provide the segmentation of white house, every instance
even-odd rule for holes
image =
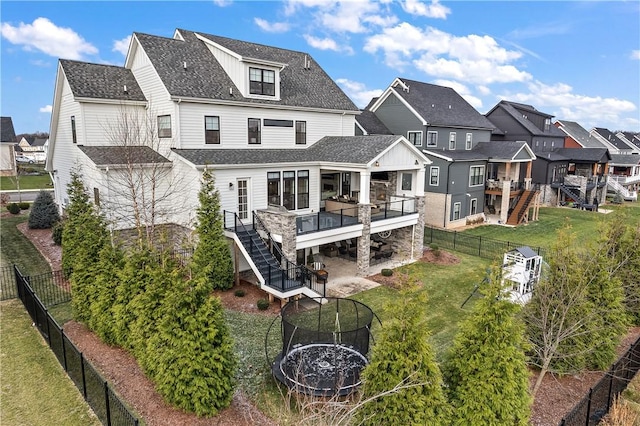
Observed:
[[[16,137],[11,117],[0,117],[0,176],[15,176],[17,171],[16,164],[14,146],[16,142]]]
[[[504,254],[502,267],[503,271],[503,282],[509,286],[508,290],[508,296],[513,302],[523,304],[529,301],[534,288],[541,278],[542,262],[542,257],[535,252],[528,246],[523,246],[510,251]]]
[[[371,236],[384,235],[392,249],[408,258],[420,258],[423,238],[425,166],[431,162],[402,135],[354,136],[355,117],[360,111],[309,54],[180,29],[170,38],[134,33],[123,68],[60,59],[58,66],[46,169],[52,174],[56,199],[62,208],[68,203],[66,188],[74,168],[80,171],[97,204],[103,207],[114,229],[127,229],[138,223],[164,223],[189,232],[193,227],[202,170],[213,170],[224,215],[227,236],[234,244],[237,256],[236,271],[251,270],[264,290],[283,300],[300,293],[316,296],[323,293],[322,277],[301,267],[310,252],[338,253],[357,262],[358,274],[368,274],[370,260],[374,258]],[[153,194],[159,206],[151,213],[141,205]],[[141,175],[135,186],[130,180],[132,169]],[[268,245],[275,256],[263,253]]]

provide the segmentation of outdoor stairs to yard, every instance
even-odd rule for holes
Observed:
[[[617,194],[619,194],[624,200],[631,201],[637,201],[637,191],[630,191],[625,187],[618,182],[612,179],[607,180],[608,188]]]
[[[255,229],[236,230],[236,236],[250,257],[258,272],[262,277],[264,281],[263,289],[268,292],[275,295],[290,292],[294,290],[301,290],[295,293],[299,294],[303,293],[309,295],[309,290],[313,291],[310,286],[305,286],[305,280],[299,276],[299,272],[305,267],[295,267],[290,271],[282,267],[280,263],[270,250],[265,241]],[[319,293],[315,292],[311,296],[321,296]],[[296,280],[289,277],[297,275]]]
[[[559,188],[561,192],[563,192],[565,195],[574,200],[574,203],[581,206],[585,204],[587,204],[586,203],[585,199],[581,196],[579,192],[577,192],[570,187],[566,186],[567,185],[561,184]]]
[[[532,190],[525,190],[521,195],[516,205],[511,213],[508,218],[506,223],[509,225],[517,226],[526,218],[526,214],[528,210],[531,203],[535,197],[538,191]]]

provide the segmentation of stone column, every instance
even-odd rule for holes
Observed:
[[[420,196],[415,198],[416,207],[418,214],[418,222],[414,227],[413,254],[412,258],[421,258],[423,250],[424,244],[425,207],[425,196]]]
[[[370,237],[371,215],[371,204],[358,204],[358,218],[363,226],[362,236],[358,238],[357,251],[357,276],[365,276],[369,274],[370,258]]]
[[[506,223],[508,218],[508,214],[510,198],[511,181],[508,178],[503,181],[501,206],[500,215],[500,219],[502,223]]]

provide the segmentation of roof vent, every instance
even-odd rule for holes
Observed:
[[[233,96],[233,87],[230,87],[229,90],[229,95],[232,96]]]
[[[128,93],[128,90],[126,84],[123,86],[123,89],[124,93]]]
[[[305,53],[304,60],[304,69],[310,69],[310,61],[307,55]]]
[[[435,106],[435,104],[431,104],[431,107],[434,108]]]
[[[185,69],[186,71],[187,67],[187,62],[185,61],[183,61],[183,69]]]
[[[450,105],[448,105],[448,108],[450,109],[453,107]]]

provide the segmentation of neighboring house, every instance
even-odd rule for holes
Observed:
[[[48,138],[38,137],[32,136],[30,137],[22,137],[18,144],[16,148],[17,151],[21,152],[23,156],[32,160],[36,162],[44,162],[46,159],[46,149],[48,145]]]
[[[558,128],[565,133],[564,148],[601,148],[603,147],[608,148],[608,146],[595,137],[588,131],[576,122],[565,120],[556,120],[553,124]]]
[[[16,176],[17,171],[14,146],[16,143],[16,137],[11,117],[0,117],[0,176]]]
[[[618,132],[617,131],[616,136],[624,141],[629,144],[634,146],[640,150],[640,133],[624,132]]]
[[[580,126],[564,121],[559,125],[552,124],[553,115],[542,112],[530,105],[502,100],[485,115],[502,131],[492,133],[492,140],[499,141],[508,138],[527,142],[537,157],[533,163],[531,175],[534,187],[540,191],[542,204],[558,205],[568,201],[574,201],[580,205],[589,204],[596,198],[600,201],[606,198],[606,181],[604,177],[607,171],[607,162],[611,160],[602,144],[596,149],[596,142],[585,135]],[[564,146],[568,140],[569,147]]]
[[[640,154],[640,149],[634,144],[629,142],[623,137],[621,138],[606,128],[600,128],[596,127],[591,130],[590,134],[597,139],[610,147],[611,154],[634,155]]]
[[[426,200],[425,220],[427,224],[447,228],[452,228],[485,220],[484,211],[499,214],[501,222],[507,222],[512,209],[518,204],[529,177],[531,161],[536,157],[525,143],[514,143],[507,148],[493,150],[488,144],[495,126],[451,88],[400,78],[396,78],[380,97],[374,99],[365,110],[369,112],[357,117],[356,121],[365,134],[377,133],[385,129],[392,133],[405,136],[433,162],[427,169],[425,186]],[[516,222],[526,217],[527,206],[520,206],[523,211],[514,213],[512,220]],[[494,181],[489,185],[488,177]],[[380,122],[385,126],[381,127],[376,122]],[[373,120],[370,113],[378,120]]]
[[[404,137],[391,135],[355,136],[355,116],[361,113],[309,54],[180,29],[170,38],[134,33],[123,68],[60,59],[56,83],[47,169],[53,176],[57,201],[64,207],[67,203],[66,187],[72,170],[79,167],[97,205],[126,208],[116,186],[121,183],[123,170],[133,163],[141,170],[163,170],[157,185],[158,190],[173,189],[164,196],[157,212],[166,211],[161,221],[188,235],[193,227],[202,170],[212,169],[224,214],[225,232],[237,253],[236,272],[252,273],[263,289],[282,300],[301,294],[316,296],[324,293],[318,285],[327,275],[301,267],[311,253],[337,254],[356,262],[358,274],[368,275],[370,262],[393,255],[416,259],[422,255],[424,215],[424,173],[429,160]],[[125,142],[132,132],[123,132],[126,123],[130,126],[142,115],[155,129],[147,143]],[[107,216],[114,228],[127,228],[126,217]],[[386,237],[384,255],[374,238]]]

